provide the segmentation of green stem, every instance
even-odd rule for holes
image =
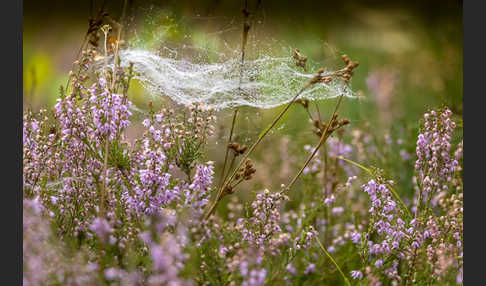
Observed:
[[[411,213],[404,202],[393,187],[388,183],[387,182],[387,186],[393,194],[399,201],[409,217],[412,218],[413,218],[412,214]],[[336,158],[343,160],[356,166],[362,169],[368,173],[372,176],[373,176],[373,174],[371,170],[356,162],[346,158],[342,157],[344,156],[339,156]]]
[[[259,135],[256,142],[254,143],[244,155],[237,166],[233,171],[231,175],[222,185],[214,202],[211,206],[209,210],[205,215],[204,220],[207,220],[213,212],[223,195],[223,191],[226,186],[230,184],[237,172],[246,160],[256,147],[268,133],[277,123],[280,120],[290,107],[301,94],[304,90],[308,88],[312,83],[309,81],[294,97],[285,107],[273,121],[273,122],[266,127]]]
[[[325,248],[322,244],[317,236],[315,236],[315,238],[318,244],[321,249],[332,262],[336,267],[345,281],[348,286],[352,286],[351,285],[349,281],[339,266],[334,259],[330,254]]]

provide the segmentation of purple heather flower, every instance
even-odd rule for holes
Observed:
[[[90,229],[97,234],[98,237],[103,241],[105,241],[110,233],[113,231],[106,219],[102,218],[96,217],[90,226]]]
[[[104,274],[106,279],[110,281],[117,279],[120,275],[119,274],[119,270],[113,267],[112,267],[105,269]]]
[[[357,232],[353,232],[351,235],[351,239],[353,243],[357,244],[361,242],[361,235]]]
[[[293,275],[296,275],[297,273],[297,271],[290,262],[285,268],[287,271]]]
[[[352,272],[351,270],[351,277],[354,279],[362,279],[363,277],[363,276],[362,272],[357,270],[353,270]]]
[[[314,263],[310,263],[306,268],[304,272],[305,275],[308,275],[310,273],[314,273],[316,270],[316,265]]]
[[[335,207],[331,209],[331,213],[334,214],[341,214],[344,210],[344,208],[342,207]]]
[[[447,109],[440,113],[433,111],[424,115],[425,120],[423,130],[418,136],[416,151],[417,159],[415,163],[415,168],[419,175],[420,184],[425,196],[433,191],[438,194],[445,182],[451,182],[452,175],[455,171],[459,161],[450,155],[451,149],[451,138],[456,125],[450,118],[453,113]]]
[[[263,285],[266,279],[266,274],[267,276],[266,268],[265,270],[264,268],[259,270],[255,269],[251,270],[249,273],[248,277],[243,281],[241,285],[244,286],[258,286]]]
[[[162,247],[158,245],[153,245],[151,248],[151,252],[150,252],[153,263],[153,267],[157,270],[163,270],[169,265],[172,263],[172,259],[167,255],[164,252]]]
[[[148,119],[144,119],[142,122],[142,124],[143,126],[148,128],[150,125],[150,120]]]
[[[329,206],[330,205],[334,202],[335,202],[336,199],[334,195],[331,195],[331,196],[325,199],[324,202],[325,204]]]

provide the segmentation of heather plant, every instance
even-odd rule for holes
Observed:
[[[196,100],[183,106],[166,104],[158,108],[151,102],[141,118],[136,117],[139,110],[130,100],[131,83],[139,76],[133,64],[120,59],[121,25],[115,25],[117,36],[110,40],[111,27],[91,22],[89,36],[54,107],[37,111],[26,110],[23,119],[23,198],[24,211],[23,264],[24,285],[385,285],[419,285],[462,284],[463,268],[463,194],[462,171],[463,141],[452,113],[447,107],[429,111],[424,115],[415,144],[401,132],[376,133],[368,123],[355,124],[340,114],[345,95],[351,91],[350,81],[359,63],[343,55],[344,67],[333,72],[317,71],[306,75],[306,81],[255,139],[247,145],[234,135],[238,127],[238,106],[233,108],[228,137],[223,137],[218,158],[211,158],[207,146],[215,143],[217,109]],[[280,147],[264,149],[263,140],[279,136],[272,132],[291,108],[305,112],[308,127],[298,144],[287,137],[278,138],[282,143]],[[345,86],[327,115],[319,104],[302,96],[308,89],[333,88],[333,84]],[[247,7],[243,10],[244,18],[239,80],[243,79],[246,44],[252,23]],[[295,66],[305,72],[311,71],[308,59],[297,48],[292,56]],[[259,186],[259,177],[265,170],[280,187]],[[281,157],[281,166],[264,162],[258,152]],[[140,129],[140,135],[130,133],[130,128]],[[97,30],[105,38],[96,38]],[[398,161],[399,167],[389,167]]]

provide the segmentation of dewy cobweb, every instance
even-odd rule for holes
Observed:
[[[292,57],[274,57],[266,56],[253,60],[245,61],[242,73],[240,58],[233,58],[220,63],[194,63],[187,60],[162,57],[152,52],[144,50],[124,50],[120,52],[121,65],[126,66],[131,62],[137,74],[135,78],[141,81],[144,86],[152,96],[166,96],[180,104],[184,104],[200,102],[209,105],[218,110],[229,107],[244,106],[250,106],[260,108],[272,108],[289,102],[314,74],[300,71]],[[302,93],[301,98],[316,100],[333,98],[342,94],[347,97],[356,97],[351,89],[345,86],[341,80],[335,80],[328,84],[315,84]]]

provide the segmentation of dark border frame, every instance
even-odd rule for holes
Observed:
[[[22,36],[23,0],[4,1],[0,25],[3,31],[2,58],[1,78],[2,88],[2,110],[1,114],[2,130],[2,162],[1,183],[2,205],[0,209],[0,217],[2,221],[3,229],[1,237],[2,242],[0,248],[2,265],[1,269],[2,277],[2,284],[9,285],[21,285],[22,281],[22,155],[22,91],[23,81]]]
[[[22,142],[21,138],[22,122],[22,28],[23,4],[21,0],[5,1],[3,8],[2,26],[5,37],[2,45],[3,53],[3,63],[8,65],[0,69],[3,75],[1,79],[2,85],[3,106],[2,118],[3,126],[7,131],[3,138],[3,162],[2,183],[8,182],[2,186],[2,200],[3,206],[0,210],[0,217],[7,226],[3,231],[1,249],[2,254],[9,253],[3,259],[2,276],[2,282],[7,280],[6,285],[20,285],[22,278],[22,192],[22,180],[21,176],[22,168]],[[468,126],[465,130],[472,130],[466,132],[468,139],[466,156],[467,168],[465,179],[468,190],[465,197],[467,229],[465,242],[467,251],[465,281],[472,284],[473,279],[483,282],[484,238],[480,233],[483,229],[485,193],[482,188],[482,176],[484,176],[484,155],[479,152],[483,148],[485,142],[480,137],[484,131],[481,125],[484,121],[482,114],[485,105],[481,104],[484,88],[484,72],[486,47],[483,41],[485,24],[484,19],[485,3],[481,1],[468,1],[463,7],[464,49],[464,74],[467,78],[464,87],[464,91],[471,95],[465,104]],[[436,5],[441,5],[438,0]]]

